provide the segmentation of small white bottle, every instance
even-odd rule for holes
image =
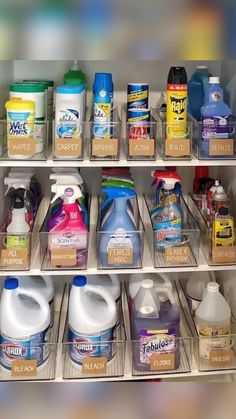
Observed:
[[[199,353],[200,357],[209,360],[211,351],[216,350],[230,349],[230,333],[231,313],[230,308],[224,297],[222,295],[219,290],[219,284],[215,282],[209,282],[204,297],[199,307],[196,312],[196,324],[199,336]]]

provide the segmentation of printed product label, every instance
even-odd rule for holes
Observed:
[[[202,139],[204,140],[208,140],[211,138],[215,139],[219,139],[223,138],[228,139],[229,137],[230,130],[229,125],[229,117],[224,117],[226,118],[220,117],[204,116],[202,122],[203,126],[202,133]]]
[[[229,156],[233,156],[234,154],[234,140],[232,139],[216,139],[210,138],[209,141],[209,155],[212,156],[223,156],[221,155]]]
[[[49,233],[49,246],[51,250],[54,248],[75,248],[79,250],[86,249],[87,247],[87,234],[75,234],[71,233],[59,234],[55,234],[51,233],[50,235]]]
[[[234,352],[231,350],[214,350],[210,352],[210,366],[219,368],[223,368],[232,366],[233,363],[235,358]]]
[[[6,244],[8,249],[29,249],[29,235],[13,235],[7,234],[6,240]]]
[[[205,358],[203,359],[209,360],[211,351],[216,350],[230,350],[230,336],[226,336],[230,334],[230,324],[220,328],[214,327],[216,328],[211,328],[200,324],[197,326],[199,335],[199,351],[200,357]]]
[[[17,155],[30,156],[36,154],[36,139],[34,138],[21,137],[17,137],[15,138],[9,138],[8,141],[8,154],[13,156]]]
[[[190,143],[190,139],[186,139],[188,138],[184,139],[170,139],[165,141],[165,154],[166,156],[175,157],[186,157],[190,156],[190,148],[191,150]]]
[[[16,361],[12,361],[12,366],[11,373],[12,377],[19,377],[17,378],[24,377],[36,377],[37,375],[37,361],[33,360],[14,360]]]
[[[80,115],[78,111],[74,109],[67,109],[59,111],[59,112],[56,118],[57,118],[55,123],[56,125],[56,138],[70,138],[77,137],[80,135],[81,131],[81,127],[79,123]]]
[[[187,115],[187,85],[168,85],[167,90],[168,88],[167,97],[167,105],[168,113],[167,117],[168,121],[167,130],[167,139],[186,137]]]
[[[111,123],[111,104],[107,103],[95,103],[94,108],[94,121],[93,134],[95,138],[99,138],[103,139],[106,138],[110,138],[111,132],[110,121]]]
[[[217,246],[219,247],[213,246],[212,251],[212,262],[215,263],[227,264],[228,263],[235,263],[236,261],[236,247],[234,246]]]
[[[175,369],[175,354],[173,353],[169,353],[171,354],[161,354],[153,355],[151,358],[151,371],[167,371]]]
[[[51,264],[53,267],[60,266],[64,266],[62,267],[68,266],[72,267],[77,265],[77,252],[75,248],[52,248],[51,251]]]
[[[151,364],[151,359],[153,355],[169,353],[175,353],[176,349],[176,331],[174,328],[167,330],[148,330],[144,329],[140,330],[140,362],[146,364]]]
[[[82,142],[81,138],[56,138],[55,141],[55,148],[54,152],[56,157],[70,157],[70,156],[74,158],[79,157],[81,156],[82,148]]]
[[[181,247],[170,247],[165,249],[165,263],[168,264],[178,265],[187,264],[189,263],[189,255],[190,257],[189,247],[185,246]]]
[[[33,136],[34,134],[34,112],[16,112],[8,111],[7,114],[7,135],[8,139],[11,137],[26,137],[28,138]]]
[[[129,234],[127,237],[126,232],[126,231],[122,229],[117,229],[114,236],[110,238],[107,249],[108,257],[108,264],[111,265],[132,265],[133,263],[133,245]]]
[[[89,374],[93,375],[100,374],[105,374],[106,376],[107,370],[107,358],[103,357],[98,357],[100,358],[85,358],[82,363],[83,366],[82,371],[83,374]]]
[[[181,243],[181,220],[179,217],[178,219],[170,221],[157,222],[156,227],[156,238],[157,242],[156,245],[158,249],[160,247],[165,248]]]
[[[0,350],[0,361],[2,366],[7,369],[12,370],[12,361],[31,360],[37,360],[37,367],[41,366],[48,358],[50,354],[50,350],[47,344],[49,341],[49,328],[44,331],[40,333],[33,335],[28,338],[16,339],[12,339],[9,337],[1,336],[0,341],[1,345]]]
[[[69,346],[69,354],[72,360],[81,366],[85,358],[106,358],[108,362],[113,358],[116,352],[114,345],[112,342],[114,338],[115,327],[103,331],[100,333],[88,335],[76,333],[71,329],[69,329],[69,342],[71,343]]]

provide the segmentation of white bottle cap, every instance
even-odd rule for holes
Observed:
[[[205,65],[199,65],[198,64],[197,69],[202,70],[208,69],[209,68]]]
[[[143,280],[142,283],[142,288],[149,289],[147,288],[151,288],[155,285],[154,284],[153,280],[146,279],[148,280]]]
[[[208,282],[207,289],[209,292],[219,292],[220,287],[218,283],[216,282],[210,282],[209,284]]]
[[[209,79],[209,83],[212,84],[219,84],[220,82],[220,78],[218,77],[210,77]]]

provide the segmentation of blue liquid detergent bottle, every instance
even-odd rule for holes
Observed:
[[[207,66],[198,66],[196,70],[192,76],[188,84],[188,110],[191,116],[197,120],[197,121],[201,121],[201,107],[205,104],[205,100],[207,95],[209,80],[211,76],[208,70]]]
[[[202,120],[202,138],[200,142],[200,157],[211,158],[209,151],[209,139],[228,139],[230,134],[230,126],[229,128],[230,121],[231,111],[227,104],[224,101],[224,95],[223,90],[220,85],[219,77],[210,77],[206,101],[204,105],[201,110]],[[224,157],[228,154],[224,153],[224,147],[221,146],[222,150],[222,155],[217,154],[217,157]]]
[[[113,200],[112,210],[108,218],[103,223],[100,233],[99,248],[98,250],[101,264],[105,268],[128,268],[139,267],[141,258],[141,245],[139,235],[136,224],[131,212],[129,210],[128,202],[132,199],[136,199],[136,193],[133,189],[117,188],[113,188],[104,188],[103,192],[105,192],[109,201]]]

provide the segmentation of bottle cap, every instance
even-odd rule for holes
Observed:
[[[83,85],[77,85],[67,84],[69,85],[58,86],[56,89],[56,93],[63,94],[80,94],[85,89]]]
[[[216,282],[209,282],[207,286],[207,290],[211,292],[219,292],[220,287],[218,283]]]
[[[148,289],[152,288],[154,284],[153,280],[146,279],[148,280],[143,280],[142,283],[142,288]]]
[[[10,92],[14,92],[19,93],[17,92],[26,93],[40,93],[45,92],[46,87],[44,86],[46,85],[38,83],[32,82],[34,83],[23,82],[19,82],[10,85]]]
[[[209,84],[220,84],[220,78],[218,77],[210,77],[209,80]]]
[[[87,283],[87,278],[84,276],[77,276],[73,278],[73,285],[77,287],[82,287],[86,285]]]
[[[5,289],[9,290],[13,290],[18,288],[19,287],[19,283],[18,279],[14,278],[8,278],[5,280],[4,287]]]

